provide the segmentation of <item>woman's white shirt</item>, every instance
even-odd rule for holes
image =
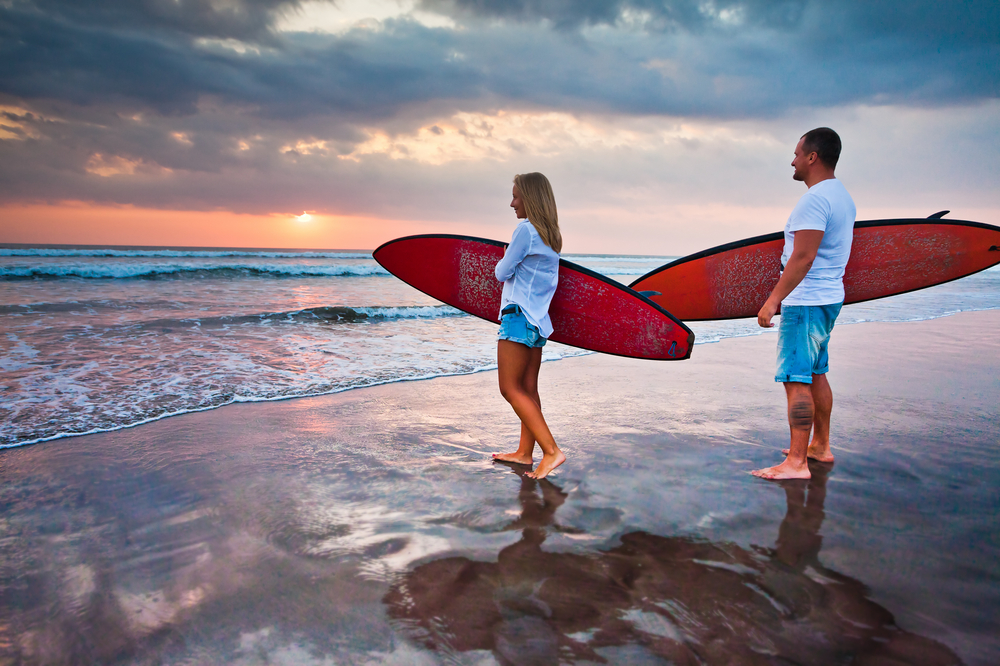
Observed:
[[[525,219],[520,221],[513,233],[511,242],[495,270],[496,279],[504,283],[501,301],[501,310],[512,303],[520,306],[529,322],[538,327],[542,337],[549,338],[553,331],[548,312],[549,306],[558,283],[559,254],[543,242],[539,234],[529,220]]]

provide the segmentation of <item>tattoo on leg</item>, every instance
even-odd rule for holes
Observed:
[[[790,423],[793,428],[811,428],[814,414],[812,405],[806,401],[797,401],[792,404],[790,415]]]

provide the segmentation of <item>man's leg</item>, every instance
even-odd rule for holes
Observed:
[[[791,479],[807,479],[812,478],[807,463],[807,450],[814,419],[815,410],[811,385],[797,382],[784,382],[788,406],[788,420],[790,431],[790,445],[785,461],[777,466],[751,471],[754,476],[770,480]]]
[[[819,462],[833,463],[835,459],[830,448],[830,425],[833,402],[832,390],[825,373],[820,375],[814,374],[811,389],[814,408],[812,439],[807,449],[807,457]],[[788,455],[791,449],[783,449],[782,454]]]
[[[833,397],[832,390],[825,374],[814,375],[811,390],[814,407],[813,428],[812,439],[808,448],[807,454],[809,458],[822,462],[830,463],[834,462],[834,457],[830,449],[830,426],[833,403]]]

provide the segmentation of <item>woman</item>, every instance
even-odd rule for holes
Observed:
[[[496,279],[504,283],[501,304],[501,325],[498,337],[498,362],[500,390],[521,421],[520,443],[516,452],[493,455],[496,460],[532,466],[534,445],[538,443],[544,455],[537,468],[526,475],[540,480],[565,461],[565,457],[556,444],[542,415],[537,383],[543,347],[552,331],[548,308],[558,283],[559,254],[562,244],[555,201],[548,178],[539,173],[515,175],[511,206],[520,222],[514,231],[511,242],[495,270]]]

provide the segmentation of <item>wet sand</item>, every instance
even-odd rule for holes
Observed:
[[[1000,312],[989,311],[915,323],[838,326],[831,341],[835,466],[816,465],[810,482],[765,482],[746,471],[777,462],[787,435],[782,387],[773,382],[774,334],[697,346],[690,362],[655,363],[595,355],[543,365],[540,386],[546,416],[569,461],[550,482],[534,482],[487,456],[516,446],[517,420],[497,392],[495,372],[391,385],[316,398],[231,406],[116,432],[62,440],[0,453],[0,664],[261,664],[838,663],[993,664],[1000,660],[1000,422]]]

